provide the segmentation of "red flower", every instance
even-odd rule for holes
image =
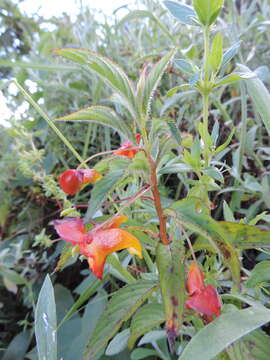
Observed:
[[[64,192],[68,194],[73,195],[80,191],[81,187],[86,184],[90,183],[94,183],[102,177],[96,170],[92,169],[79,169],[81,170],[68,169],[61,174],[59,178],[59,183],[61,188]]]
[[[206,319],[209,321],[213,320],[212,315],[220,316],[221,304],[220,299],[216,290],[212,285],[204,286],[204,277],[202,272],[195,262],[190,265],[188,274],[187,285],[187,289],[189,296],[184,305],[189,309],[191,309],[206,315]]]
[[[136,145],[133,145],[131,141],[128,140],[121,144],[121,147],[114,152],[113,154],[115,155],[119,155],[127,157],[131,159],[132,158],[136,155],[139,150]],[[139,145],[141,137],[141,135],[140,134],[136,134],[136,141],[137,145]]]
[[[127,217],[121,215],[116,217],[110,222],[107,221],[103,223],[97,224],[94,228],[87,232],[83,223],[83,220],[78,218],[67,218],[63,220],[56,220],[54,223],[55,228],[59,236],[64,240],[70,242],[74,245],[78,245],[80,253],[88,258],[89,267],[96,276],[101,279],[103,274],[104,266],[106,261],[106,257],[111,253],[119,250],[126,249],[132,254],[136,254],[137,256],[142,257],[141,252],[141,246],[139,240],[127,231],[118,228],[123,222],[127,221]]]

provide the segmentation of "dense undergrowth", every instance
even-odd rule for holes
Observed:
[[[34,331],[34,317],[38,296],[46,275],[50,274],[54,287],[58,325],[58,359],[82,359],[85,347],[92,335],[92,346],[101,348],[91,359],[177,359],[191,338],[207,325],[204,319],[189,311],[173,346],[167,339],[165,321],[160,292],[155,287],[158,279],[156,253],[158,218],[149,199],[139,199],[122,210],[129,219],[127,227],[144,245],[143,260],[132,257],[125,251],[110,257],[103,280],[97,280],[84,260],[73,256],[53,228],[52,221],[63,215],[76,216],[76,209],[84,216],[94,186],[86,187],[73,198],[66,195],[58,185],[58,177],[64,170],[78,168],[78,160],[52,129],[42,114],[26,102],[25,95],[13,84],[14,77],[23,89],[31,89],[31,97],[46,113],[50,119],[58,119],[77,110],[95,105],[110,106],[126,125],[130,123],[134,134],[137,125],[112,89],[103,82],[95,71],[90,71],[79,62],[60,59],[53,50],[62,48],[89,49],[110,59],[125,71],[129,79],[136,83],[144,72],[149,73],[155,64],[164,59],[170,49],[177,48],[175,57],[186,61],[170,61],[153,95],[151,110],[151,127],[152,154],[159,152],[158,182],[163,207],[167,209],[175,201],[184,199],[191,194],[211,207],[211,219],[237,224],[258,225],[252,233],[242,233],[243,238],[233,238],[233,246],[241,267],[234,272],[235,263],[226,263],[226,249],[218,254],[205,239],[204,228],[188,226],[182,235],[178,234],[171,213],[167,213],[170,236],[189,237],[204,274],[206,284],[218,288],[223,302],[223,311],[232,323],[234,310],[253,306],[258,319],[267,319],[268,313],[263,313],[259,305],[269,308],[270,255],[268,235],[261,235],[261,229],[270,231],[270,175],[269,110],[263,108],[263,83],[269,88],[270,33],[269,28],[270,0],[226,1],[212,32],[222,32],[224,54],[230,48],[231,59],[220,69],[222,77],[234,71],[245,72],[245,65],[256,74],[251,79],[225,83],[210,94],[208,130],[213,142],[211,146],[219,150],[212,156],[211,163],[201,171],[200,165],[207,157],[205,133],[198,131],[202,110],[201,95],[197,88],[197,75],[202,67],[205,48],[201,27],[180,23],[170,14],[162,2],[142,0],[140,10],[127,10],[125,16],[102,20],[95,11],[83,6],[75,22],[66,15],[48,20],[35,16],[31,18],[20,12],[17,5],[7,0],[1,0],[0,18],[0,86],[13,113],[8,129],[1,125],[0,198],[0,287],[0,359],[38,359]],[[96,215],[107,218],[122,208],[120,199],[132,198],[141,188],[148,166],[140,150],[134,159],[119,158],[115,163],[102,155],[94,158],[90,164],[104,175],[108,172],[128,169],[128,174],[105,198]],[[53,121],[83,160],[95,154],[117,149],[126,138],[120,131],[89,121],[60,121]],[[109,335],[104,334],[99,320],[111,296],[128,283],[131,287],[135,280],[145,280],[152,293],[141,314],[137,311],[138,327],[128,319]],[[268,359],[270,353],[268,321],[263,322],[243,334],[249,334],[236,343],[243,319],[239,316],[239,328],[223,328],[235,335],[231,341],[225,339],[216,359]],[[198,206],[187,202],[186,209],[174,208],[184,213],[188,222]],[[186,265],[192,258],[191,252],[185,244],[183,261]],[[94,331],[99,325],[101,337],[108,338],[101,346]],[[228,224],[224,232],[233,233],[239,229]],[[64,57],[74,60],[73,55],[56,50]],[[53,306],[52,294],[50,299],[45,297],[48,306]],[[122,307],[132,307],[124,297]],[[261,79],[260,88],[252,85],[257,79]],[[142,226],[147,226],[148,231],[142,231]],[[132,325],[135,330],[129,338]]]

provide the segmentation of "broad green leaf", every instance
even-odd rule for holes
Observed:
[[[142,73],[139,80],[137,87],[137,99],[139,103],[140,110],[143,114],[148,115],[151,110],[151,104],[154,96],[154,92],[155,92],[165,71],[172,60],[176,52],[176,49],[172,49],[172,50],[162,57],[160,61],[153,66],[149,73],[147,73],[147,67]]]
[[[87,108],[79,110],[75,112],[56,119],[60,121],[82,121],[95,123],[110,127],[128,139],[135,143],[135,139],[131,129],[129,125],[114,112],[111,108],[103,106],[92,106]]]
[[[113,295],[106,309],[100,318],[89,342],[85,354],[85,359],[90,360],[97,354],[104,349],[108,342],[117,332],[125,321],[127,321],[132,315],[151,294],[153,291],[157,290],[157,285],[152,281],[143,281],[139,280],[136,283],[128,285],[122,288]]]
[[[256,330],[251,333],[244,338],[245,342],[248,342],[249,346],[249,350],[253,359],[260,360],[268,360],[270,357],[270,348],[269,343],[270,339],[269,337],[264,331],[260,330]]]
[[[230,240],[230,235],[219,222],[214,220],[210,215],[208,209],[200,198],[191,197],[175,202],[171,207],[175,212],[176,219],[178,219],[182,225],[206,238],[214,248],[218,252],[222,255],[225,262],[230,269],[234,280],[239,286],[240,282],[240,265],[237,251],[235,249]]]
[[[38,352],[38,356],[39,360],[57,360],[57,330],[56,309],[53,286],[50,279],[49,275],[47,275],[40,291],[37,303],[35,314],[35,333]]]
[[[218,181],[222,183],[224,183],[224,179],[222,174],[220,170],[214,167],[209,167],[205,169],[204,168],[203,173],[204,173],[209,176]]]
[[[129,335],[130,337],[130,329],[128,328],[118,333],[111,341],[107,347],[105,354],[105,355],[110,356],[116,355],[123,351],[127,346]]]
[[[251,272],[250,276],[247,282],[246,281],[246,286],[251,288],[256,286],[258,284],[265,282],[269,282],[270,280],[270,261],[262,261],[255,266]]]
[[[184,59],[175,59],[174,62],[177,67],[183,72],[189,75],[193,75],[194,74],[194,70],[193,67],[190,62]]]
[[[2,59],[0,59],[0,67],[10,67],[26,69],[28,68],[32,69],[50,71],[75,71],[76,67],[75,66],[71,66],[65,65],[40,63],[24,61],[13,61]]]
[[[222,315],[202,329],[194,336],[188,344],[179,358],[179,360],[188,360],[192,359],[211,360],[222,351],[237,340],[250,333],[254,330],[266,324],[270,321],[270,310],[262,307],[251,307],[247,309],[232,311]]]
[[[99,75],[103,79],[107,85],[119,94],[119,99],[124,107],[129,111],[133,118],[133,119],[137,119],[138,115],[136,109],[136,100],[133,85],[128,78],[124,71],[116,64],[109,59],[101,55],[89,50],[76,48],[63,48],[54,50],[54,54],[55,53],[71,60],[85,66],[89,68]]]
[[[159,273],[161,291],[166,320],[166,331],[168,336],[168,340],[172,350],[174,342],[182,324],[185,296],[185,277],[183,243],[182,239],[173,239],[169,245],[158,244],[157,249],[157,265]]]
[[[193,0],[193,5],[196,12],[200,21],[203,25],[209,26],[214,23],[220,12],[223,5],[223,0]]]
[[[246,82],[248,93],[253,102],[258,113],[259,113],[262,120],[268,132],[269,135],[270,133],[270,94],[269,92],[261,80],[260,80],[257,76],[247,81]],[[241,71],[249,72],[252,77],[253,73],[247,67],[243,65],[238,64],[238,68],[239,67]]]
[[[128,346],[130,349],[133,348],[135,343],[139,337],[146,333],[150,330],[164,322],[165,322],[165,316],[163,306],[160,304],[154,303],[150,303],[152,304],[147,304],[140,308],[133,317],[131,323],[130,332],[130,336],[128,342]]]
[[[105,200],[109,192],[114,190],[115,186],[121,181],[123,176],[125,172],[125,170],[120,168],[121,169],[111,171],[105,176],[96,183],[91,193],[91,197],[88,204],[88,209],[85,216],[85,223],[89,222],[92,217],[100,207]]]
[[[136,19],[147,18],[147,17],[156,23],[156,24],[173,43],[175,43],[175,39],[169,31],[157,17],[151,12],[147,10],[133,10],[125,16],[118,22],[117,26],[119,27],[126,23],[127,22]]]
[[[221,33],[217,33],[214,38],[211,50],[209,57],[209,63],[213,71],[216,72],[218,71],[221,65],[222,61],[222,57],[223,49],[222,47],[223,41]]]
[[[181,22],[185,24],[192,25],[197,25],[197,23],[193,20],[196,18],[196,14],[193,9],[193,8],[187,5],[174,1],[164,1],[164,5],[167,7],[171,14],[175,17]]]

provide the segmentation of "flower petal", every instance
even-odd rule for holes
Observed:
[[[111,228],[113,229],[99,230],[93,230],[88,233],[92,240],[90,244],[84,243],[80,243],[80,253],[88,257],[89,266],[92,271],[98,278],[102,278],[105,261],[107,256],[113,252],[124,249],[128,249],[130,253],[138,255],[140,257],[142,257],[141,252],[141,245],[137,238],[132,235],[125,230],[121,229]]]
[[[83,225],[83,220],[79,218],[67,218],[60,220],[56,220],[53,222],[55,229],[60,237],[64,240],[68,242],[70,242],[74,245],[80,244],[86,240],[87,235],[84,224]]]
[[[200,290],[204,288],[204,276],[201,270],[196,262],[192,262],[189,268],[187,279],[187,290],[189,294],[190,296],[199,290]]]
[[[205,315],[211,316],[214,315],[220,316],[221,304],[220,299],[216,290],[212,285],[207,285],[203,290],[199,291],[198,291],[189,297],[185,303],[185,306],[189,309],[191,309],[199,312]]]
[[[81,169],[76,171],[80,172],[79,173],[83,175],[83,180],[82,184],[94,183],[101,178],[102,178],[102,175],[94,169]]]
[[[118,228],[121,224],[127,221],[128,221],[128,217],[124,215],[120,215],[112,218],[111,222],[108,222],[106,226],[106,229]]]
[[[62,190],[66,193],[70,195],[73,195],[77,193],[80,189],[82,185],[83,181],[83,174],[81,174],[76,170],[72,169],[68,169],[61,174],[59,178],[59,183]]]

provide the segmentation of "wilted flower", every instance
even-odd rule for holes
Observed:
[[[54,226],[59,236],[64,240],[70,242],[74,245],[78,245],[79,253],[86,256],[88,260],[89,266],[92,271],[98,278],[102,278],[106,257],[113,252],[124,249],[127,249],[131,254],[135,254],[140,257],[142,257],[141,252],[141,245],[137,238],[125,230],[118,228],[123,222],[127,221],[127,217],[122,215],[116,217],[110,222],[107,221],[96,225],[88,232],[83,224],[83,220],[79,218],[69,218],[54,221]]]
[[[210,285],[206,286],[204,284],[204,277],[202,272],[195,262],[190,265],[188,274],[187,283],[187,289],[189,296],[184,305],[189,309],[197,311],[205,315],[208,321],[213,321],[212,315],[220,316],[221,304],[220,299],[216,290],[214,286]]]
[[[81,187],[86,184],[90,183],[94,183],[102,177],[102,175],[98,173],[95,169],[82,169],[76,170],[72,169],[68,169],[61,174],[59,178],[59,183],[61,188],[64,192],[68,194],[73,195],[80,191]]]

